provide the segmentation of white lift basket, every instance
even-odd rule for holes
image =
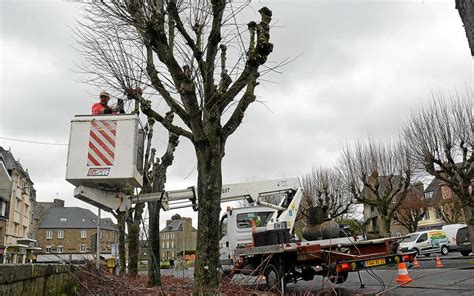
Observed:
[[[72,118],[66,172],[66,180],[76,186],[81,186],[108,191],[120,191],[121,189],[142,187],[143,181],[143,165],[144,133],[139,121],[138,115],[79,115]]]

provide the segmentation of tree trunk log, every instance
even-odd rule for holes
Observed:
[[[130,275],[134,277],[138,276],[138,265],[139,243],[139,239],[140,225],[139,221],[133,221],[135,222],[128,223],[129,252],[128,261],[128,270]]]
[[[160,209],[158,201],[148,202],[149,214],[149,226],[148,230],[150,255],[148,273],[148,286],[151,287],[155,285],[159,286],[161,285],[160,262],[160,238],[159,229],[160,225],[159,221],[160,217]]]
[[[119,257],[120,263],[119,261],[120,269],[120,274],[124,274],[126,271],[126,261],[125,240],[125,230],[126,212],[118,212],[117,219],[118,220],[119,238],[118,240],[119,244],[118,249],[119,247]]]
[[[198,205],[197,257],[196,258],[194,275],[195,281],[195,294],[214,295],[218,286],[219,251],[219,229],[220,201],[222,189],[222,178],[221,167],[223,154],[218,144],[213,147],[196,148],[198,177],[197,188],[199,198]]]
[[[468,205],[463,208],[464,210],[465,223],[467,224],[470,238],[472,252],[474,252],[474,206],[471,205],[471,206]]]

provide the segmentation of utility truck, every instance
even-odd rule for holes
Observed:
[[[351,237],[332,219],[324,219],[316,212],[316,217],[306,226],[301,235],[295,234],[295,223],[298,215],[303,194],[303,189],[298,178],[284,179],[223,185],[222,190],[221,202],[246,201],[247,205],[237,208],[228,207],[220,221],[220,262],[224,273],[264,274],[268,286],[273,287],[300,280],[312,280],[315,275],[329,276],[334,283],[341,283],[346,280],[349,272],[355,272],[376,266],[401,262],[412,262],[415,253],[400,253],[398,247],[400,237],[366,240],[361,236]],[[95,116],[86,115],[75,117],[72,121],[66,175],[66,180],[75,185],[74,196],[82,200],[107,211],[118,210],[126,211],[133,203],[159,201],[163,210],[169,210],[190,207],[198,211],[198,197],[194,186],[185,189],[143,194],[136,196],[127,195],[131,188],[141,188],[143,180],[143,153],[144,133],[137,115],[107,115]]]

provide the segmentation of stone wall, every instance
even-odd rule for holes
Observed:
[[[20,265],[0,264],[0,296],[9,295],[13,296],[20,295],[68,295],[75,283],[72,277],[68,271],[69,266],[56,264],[26,264]]]

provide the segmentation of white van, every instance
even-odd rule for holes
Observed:
[[[447,234],[447,237],[449,241],[449,250],[451,251],[455,251],[459,248],[458,247],[456,240],[456,236],[459,229],[468,226],[465,224],[450,224],[442,226],[442,230]]]
[[[423,231],[410,234],[408,233],[409,237],[402,240],[399,247],[401,252],[415,251],[419,254],[423,254],[428,257],[431,253],[440,253],[443,255],[447,255],[449,251],[449,242],[447,236],[445,232],[441,230],[430,230],[428,231]]]

